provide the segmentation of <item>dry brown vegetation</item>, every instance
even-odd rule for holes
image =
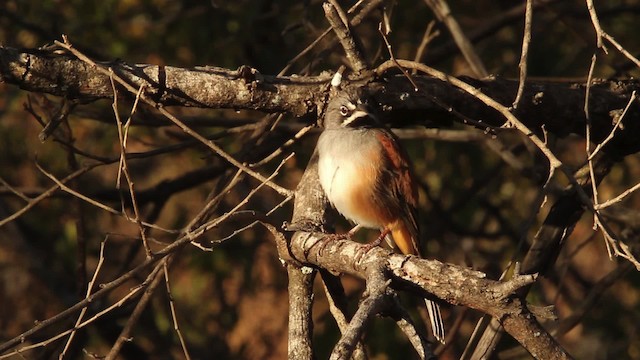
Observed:
[[[441,359],[518,358],[640,359],[640,280],[638,259],[640,158],[640,110],[637,98],[640,4],[635,0],[605,2],[540,0],[520,1],[365,1],[355,5],[344,2],[252,1],[187,3],[170,1],[112,0],[101,3],[9,0],[0,4],[0,321],[0,358],[229,358],[248,359],[317,358],[398,359],[437,356]],[[343,232],[350,226],[329,210],[315,178],[313,151],[319,130],[314,125],[332,91],[330,80],[343,64],[344,84],[367,87],[383,107],[413,159],[420,183],[420,216],[427,260],[409,259],[378,248],[358,258],[359,243],[339,240],[323,244],[320,231]],[[425,344],[417,302],[426,294],[441,299],[449,338],[445,347]],[[359,233],[360,243],[375,238],[374,231]],[[415,335],[405,315],[417,320]],[[348,324],[330,303],[345,312]]]

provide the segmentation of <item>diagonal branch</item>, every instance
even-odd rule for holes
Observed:
[[[323,4],[323,8],[326,17],[333,29],[346,54],[347,59],[355,72],[360,72],[366,69],[367,65],[361,50],[351,32],[348,19],[336,0],[332,0]]]
[[[464,33],[456,20],[451,13],[449,6],[445,0],[424,0],[434,13],[439,21],[443,22],[451,34],[456,44],[462,53],[465,59],[477,77],[483,78],[489,75],[482,61],[475,50],[471,42]]]

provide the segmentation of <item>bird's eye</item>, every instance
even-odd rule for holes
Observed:
[[[341,115],[346,117],[346,116],[350,115],[350,110],[344,105],[340,107],[340,113]]]

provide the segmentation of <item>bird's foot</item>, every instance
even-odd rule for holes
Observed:
[[[390,231],[386,228],[375,240],[367,244],[365,244],[357,251],[356,256],[356,262],[360,262],[361,258],[365,255],[372,249],[376,247],[381,245],[383,239],[388,235]]]
[[[319,247],[318,250],[318,254],[321,255],[329,243],[338,240],[347,240],[351,238],[351,234],[352,233],[348,232],[347,233],[337,234],[326,234],[323,238],[319,239],[317,243],[315,244]]]

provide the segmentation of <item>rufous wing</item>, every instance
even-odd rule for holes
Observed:
[[[388,176],[381,176],[383,182],[382,186],[386,187],[391,193],[387,202],[391,204],[396,208],[400,215],[395,223],[387,224],[398,247],[403,253],[408,254],[420,255],[419,236],[419,230],[417,220],[418,192],[417,185],[413,172],[411,163],[405,150],[400,146],[398,141],[394,134],[387,130],[380,130],[376,135],[382,147],[384,154],[384,159],[387,163],[389,172]]]

